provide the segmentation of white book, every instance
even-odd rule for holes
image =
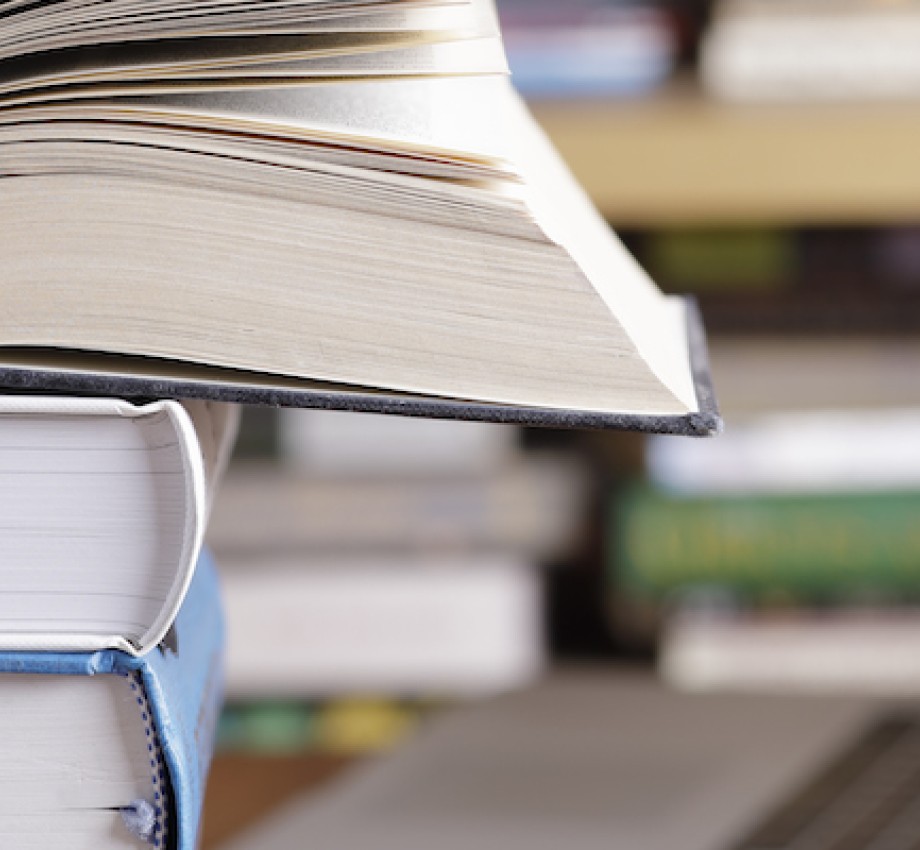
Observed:
[[[708,89],[716,95],[735,100],[833,100],[915,98],[920,94],[920,5],[912,0],[881,2],[873,0],[723,0],[701,47],[702,76]]]
[[[862,609],[792,615],[772,614],[723,616],[675,616],[664,631],[658,666],[665,680],[674,687],[689,691],[745,691],[769,693],[830,694],[857,694],[893,697],[920,696],[920,671],[916,662],[920,648],[920,612],[910,609],[868,610]]]
[[[673,492],[695,495],[742,493],[803,493],[870,492],[920,489],[920,408],[861,411],[849,410],[773,414],[740,419],[717,441],[686,441],[665,437],[653,437],[645,444],[649,476],[655,485]]]
[[[4,527],[0,539],[0,649],[92,651],[112,647],[137,655],[160,642],[169,628],[187,590],[201,546],[214,489],[228,457],[235,429],[236,407],[205,402],[158,402],[137,406],[119,400],[18,395],[0,397],[0,515]]]
[[[456,474],[464,476],[491,471],[513,459],[520,437],[520,430],[514,426],[491,423],[419,419],[338,411],[281,410],[280,425],[281,451],[286,460],[310,474],[354,476],[406,476]]]
[[[541,574],[530,564],[512,556],[486,555],[465,557],[418,553],[395,556],[233,558],[225,557],[220,565],[228,626],[227,691],[229,698],[319,697],[346,693],[468,697],[503,691],[530,682],[542,668]]]
[[[414,551],[422,550],[461,553],[489,551],[514,552],[540,563],[571,552],[583,538],[590,498],[590,474],[582,459],[555,453],[527,452],[499,469],[483,475],[370,476],[325,476],[273,465],[235,463],[222,483],[208,527],[207,541],[219,558],[273,553],[352,553]]]

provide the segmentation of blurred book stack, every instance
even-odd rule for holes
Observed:
[[[612,581],[622,619],[660,633],[660,667],[669,681],[686,688],[750,688],[914,694],[920,692],[920,673],[914,661],[920,641],[920,453],[916,447],[920,418],[917,410],[776,415],[734,425],[725,438],[697,451],[668,440],[651,439],[648,449],[650,483],[629,489],[612,500],[610,518]]]
[[[366,740],[366,750],[378,749],[416,723],[426,700],[464,699],[502,691],[529,683],[544,666],[542,566],[555,561],[575,544],[586,514],[587,476],[577,456],[521,449],[519,428],[481,423],[447,422],[324,411],[282,411],[276,439],[279,457],[235,463],[221,492],[210,528],[210,541],[221,560],[229,626],[228,697],[245,710],[240,718],[265,717],[301,717],[292,726],[291,749],[361,749],[343,741]],[[256,728],[247,720],[228,738],[243,748],[247,729]]]
[[[715,332],[841,335],[913,333],[920,327],[920,229],[910,225],[892,225],[885,227],[826,227],[666,228],[631,239],[641,259],[667,289],[681,287],[698,295],[709,329]]]
[[[716,7],[714,19],[701,47],[702,73],[706,88],[715,96],[735,100],[848,100],[917,97],[920,92],[920,4],[914,0],[723,0]]]
[[[892,224],[882,227],[857,226],[783,227],[667,227],[627,233],[627,243],[665,289],[695,292],[711,335],[713,370],[723,408],[729,417],[781,410],[869,409],[920,404],[920,387],[914,377],[920,310],[920,231],[912,224]]]
[[[635,96],[646,94],[666,80],[674,70],[678,51],[678,41],[675,21],[663,4],[649,0],[571,0],[563,4],[536,0],[500,0],[499,6],[507,54],[516,88],[528,97]]]

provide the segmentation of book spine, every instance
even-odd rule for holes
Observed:
[[[168,770],[174,806],[174,819],[177,839],[176,850],[194,850],[198,842],[205,783],[212,755],[218,719],[223,699],[223,637],[224,629],[216,569],[208,553],[204,552],[200,558],[189,591],[173,627],[159,647],[140,659],[139,669],[155,721]]]
[[[920,492],[887,492],[874,494],[758,495],[682,497],[639,487],[619,496],[611,506],[610,529],[614,539],[610,566],[618,589],[626,598],[653,603],[698,587],[729,589],[739,603],[762,603],[774,600],[830,602],[920,598]]]

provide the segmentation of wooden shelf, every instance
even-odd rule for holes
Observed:
[[[719,103],[705,97],[696,85],[683,79],[655,96],[633,101],[546,102],[533,104],[534,112],[604,214],[616,225],[638,226],[752,223],[801,224],[858,224],[920,220],[920,108],[908,103],[742,105]]]
[[[284,756],[231,754],[223,753],[215,757],[208,784],[204,812],[204,831],[202,839],[202,850],[213,850],[257,824],[284,804],[305,794],[319,790],[357,763],[356,759],[311,754]]]

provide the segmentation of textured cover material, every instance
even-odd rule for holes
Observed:
[[[61,675],[139,674],[144,688],[168,771],[171,837],[168,846],[177,850],[194,850],[197,844],[205,782],[222,698],[223,674],[223,623],[216,570],[206,551],[201,556],[191,585],[175,623],[163,643],[143,656],[134,657],[115,649],[89,653],[0,652],[0,673],[56,674]]]
[[[424,417],[500,422],[549,427],[609,429],[707,437],[721,431],[722,423],[712,386],[702,320],[694,301],[687,299],[689,355],[699,410],[685,415],[667,415],[603,412],[543,408],[465,401],[308,382],[278,377],[160,360],[93,354],[65,354],[39,350],[0,350],[0,386],[8,391],[46,391],[136,399],[199,398],[225,402],[293,407],[349,410]]]

